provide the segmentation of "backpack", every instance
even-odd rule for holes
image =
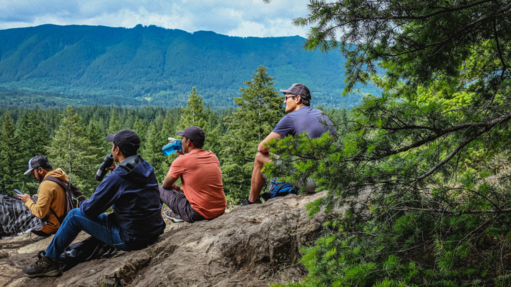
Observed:
[[[79,189],[72,184],[70,179],[69,184],[55,177],[47,176],[41,183],[45,181],[51,181],[57,183],[64,190],[66,197],[66,204],[65,208],[64,213],[60,218],[51,207],[50,210],[55,216],[61,225],[68,213],[74,208],[78,208],[80,203],[86,199],[85,197]]]
[[[290,194],[298,194],[298,189],[293,186],[292,184],[281,181],[276,180],[278,179],[274,179],[270,181],[270,185],[269,190],[261,195],[262,198],[266,201],[272,198],[289,195]]]

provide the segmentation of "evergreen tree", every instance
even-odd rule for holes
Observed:
[[[103,149],[92,146],[81,121],[80,117],[74,113],[72,107],[67,107],[65,113],[62,117],[62,123],[59,129],[56,133],[50,146],[46,148],[50,160],[54,168],[61,168],[65,171],[72,181],[85,195],[90,196],[98,184],[94,179],[94,174],[97,168],[101,163],[102,159],[99,155],[103,155]]]
[[[0,179],[6,190],[10,192],[14,188],[20,188],[20,183],[23,176],[23,167],[20,161],[20,148],[19,139],[16,135],[16,131],[15,126],[8,112],[6,111],[3,117],[2,128],[0,136],[0,144],[1,148],[0,153]],[[28,160],[27,160],[25,168],[27,167]]]
[[[163,146],[168,143],[167,136],[166,138],[167,133],[162,131],[162,125],[161,114],[158,118],[151,122],[148,133],[147,139],[144,146],[143,155],[144,159],[148,162],[154,167],[158,181],[161,183],[165,177],[166,173],[162,172],[168,165],[166,162],[166,158],[162,151]]]
[[[202,96],[199,95],[195,87],[194,87],[189,95],[186,108],[182,108],[182,112],[181,119],[178,126],[178,130],[183,130],[188,127],[193,126],[197,126],[203,129],[206,136],[205,143],[203,148],[218,153],[219,151],[219,129],[218,125],[214,126],[212,122],[208,121],[212,118],[210,116],[212,112],[209,107],[205,108],[205,105]]]
[[[140,138],[141,142],[141,146],[139,150],[139,154],[144,154],[144,151],[143,151],[148,134],[148,128],[146,124],[136,116],[133,126],[133,130]]]
[[[89,140],[92,146],[97,147],[102,147],[104,146],[106,141],[106,137],[101,131],[99,123],[93,120],[90,120],[88,127],[87,125],[86,133],[87,137]]]
[[[222,138],[222,146],[225,147],[221,153],[223,160],[222,170],[224,175],[224,189],[230,192],[230,196],[232,200],[237,201],[245,197],[250,189],[250,182],[253,165],[254,157],[257,153],[258,144],[270,133],[278,122],[284,115],[283,101],[284,97],[280,95],[273,86],[274,84],[273,78],[268,76],[266,67],[260,66],[254,74],[252,80],[245,82],[246,88],[241,88],[241,97],[233,98],[238,108],[230,117],[226,117],[226,124],[228,128],[228,133]]]
[[[42,155],[46,152],[44,147],[49,144],[50,140],[49,136],[45,128],[44,124],[39,118],[34,110],[31,110],[22,117],[20,123],[18,131],[17,129],[17,134],[20,139],[20,146],[23,153],[23,159],[27,161],[32,157],[36,155]]]
[[[206,111],[204,108],[204,104],[202,96],[198,95],[198,92],[194,86],[191,92],[190,92],[186,107],[182,109],[182,113],[180,122],[178,126],[178,130],[182,130],[190,126],[197,126],[203,129],[206,127],[206,120],[208,116]]]

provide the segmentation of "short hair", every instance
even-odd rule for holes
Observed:
[[[137,155],[138,147],[134,148],[136,147],[131,148],[123,147],[119,146],[114,143],[114,150],[116,147],[120,147],[119,148],[125,158],[129,157],[130,156]]]
[[[300,95],[297,95],[300,97],[301,101],[301,103],[305,105],[306,106],[310,106],[310,99],[303,99],[305,98]]]
[[[40,167],[47,171],[52,171],[53,169],[51,165],[45,165],[47,166],[42,166]]]
[[[195,148],[202,148],[204,145],[204,141],[196,140],[198,139],[194,140],[190,139],[188,140],[192,141],[193,144]]]

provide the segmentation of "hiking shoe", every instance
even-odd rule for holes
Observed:
[[[255,204],[262,204],[261,200],[259,199],[258,198],[255,202],[251,202],[250,203],[249,198],[248,196],[245,201],[241,204],[241,206],[245,206]]]
[[[175,223],[179,223],[184,221],[181,217],[181,216],[176,214],[171,211],[167,211],[163,214],[165,214],[165,216]]]
[[[30,243],[34,243],[40,241],[49,237],[50,236],[42,236],[35,234],[31,232],[29,239]]]
[[[25,275],[31,278],[36,277],[53,277],[61,275],[61,270],[59,264],[48,257],[44,251],[40,251],[37,255],[38,259],[33,265],[29,265],[25,266],[22,270]]]

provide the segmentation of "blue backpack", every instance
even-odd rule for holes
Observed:
[[[278,179],[272,179],[269,186],[269,190],[261,195],[261,199],[262,198],[266,201],[272,198],[289,195],[290,194],[298,194],[298,189],[293,186],[292,184],[281,181],[278,181]]]

